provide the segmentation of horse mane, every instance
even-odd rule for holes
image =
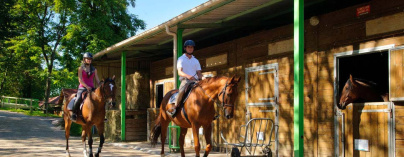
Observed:
[[[224,78],[224,76],[216,76],[212,77],[208,77],[203,80],[199,81],[199,85],[210,84],[219,80],[220,80]]]
[[[374,89],[381,94],[383,94],[382,90],[379,84],[376,83],[372,81],[360,78],[354,78],[353,77],[354,81],[358,81],[366,84],[370,86],[370,87]],[[350,86],[347,86],[351,89],[352,87],[352,83],[348,78],[347,83]]]

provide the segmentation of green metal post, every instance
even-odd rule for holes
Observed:
[[[177,29],[177,55],[176,57],[178,58],[183,55],[183,39],[182,37],[184,29]],[[177,73],[177,77],[178,79],[175,81],[179,82],[177,83],[177,87],[176,87],[178,90],[181,83],[179,79],[179,78],[178,74]],[[173,69],[176,70],[178,69]]]
[[[126,75],[126,52],[122,52],[121,61],[121,140],[124,141],[125,141],[125,128],[126,108],[126,79],[125,81]]]
[[[299,157],[304,157],[304,127],[304,109],[303,102],[304,96],[303,92],[304,86],[304,0],[294,0],[294,156]]]
[[[168,129],[169,139],[169,145],[170,153],[172,148],[175,149],[179,149],[179,143],[180,127],[175,125],[171,122],[169,125]],[[178,58],[183,55],[183,47],[182,42],[183,44],[182,37],[184,29],[177,29],[177,56],[173,56]],[[177,85],[176,89],[179,89],[179,87],[181,83],[179,79],[178,73],[177,76],[177,80],[174,81],[177,81]],[[176,137],[176,145],[174,146],[171,142],[172,138],[173,135],[175,139]],[[175,128],[177,131],[175,136],[171,131],[172,128]],[[173,69],[176,70],[178,69]]]

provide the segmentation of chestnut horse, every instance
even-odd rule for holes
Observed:
[[[186,128],[192,128],[196,157],[200,155],[199,129],[202,125],[207,146],[206,147],[204,157],[207,157],[212,148],[211,135],[212,129],[211,124],[214,119],[215,113],[215,101],[222,106],[226,118],[229,119],[233,117],[233,114],[235,105],[234,103],[238,95],[237,89],[237,85],[240,80],[240,77],[236,78],[233,76],[232,78],[224,77],[216,77],[204,79],[196,84],[181,109],[173,119],[167,115],[166,111],[174,106],[174,104],[167,104],[171,96],[179,90],[175,90],[169,91],[164,97],[161,103],[159,116],[156,120],[155,126],[152,131],[153,132],[150,137],[153,146],[157,143],[157,139],[161,134],[161,144],[162,142],[161,156],[164,156],[164,145],[166,137],[167,128],[171,120],[177,125],[180,126],[180,138],[179,140],[181,155],[183,157],[185,156],[184,149],[184,139],[188,129]]]
[[[100,137],[100,141],[98,149],[95,156],[99,156],[104,142],[104,126],[105,110],[105,106],[108,105],[115,106],[115,93],[116,89],[114,77],[111,79],[105,79],[105,82],[100,85],[96,90],[88,93],[87,97],[83,101],[82,114],[78,114],[76,123],[82,125],[82,136],[81,136],[84,147],[83,153],[86,157],[86,143],[85,145],[86,136],[88,136],[89,156],[93,157],[92,146],[93,143],[91,130],[93,125],[95,125],[97,129],[98,133]],[[76,91],[78,90],[67,89],[63,89],[61,93],[59,102],[63,101],[63,115],[65,123],[66,150],[66,155],[70,157],[69,149],[69,145],[68,141],[70,133],[70,129],[72,122],[70,119],[70,114],[67,106],[70,101],[75,95],[76,93],[72,93],[71,91]]]
[[[337,106],[340,109],[345,109],[347,105],[351,103],[362,102],[387,102],[389,98],[388,97],[388,93],[384,93],[378,88],[376,83],[369,81],[361,79],[353,78],[351,74],[350,77],[347,81],[342,91],[340,96],[340,100]]]

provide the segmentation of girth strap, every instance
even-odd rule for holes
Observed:
[[[191,122],[189,121],[187,113],[185,111],[184,107],[182,107],[182,111],[185,117],[185,118],[190,125],[191,125]]]

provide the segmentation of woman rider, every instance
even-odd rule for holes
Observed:
[[[76,99],[74,103],[73,112],[71,115],[71,120],[76,122],[77,118],[77,114],[79,111],[80,105],[82,101],[82,93],[86,91],[91,92],[94,88],[94,76],[98,84],[100,84],[100,81],[98,77],[96,68],[92,66],[92,59],[93,57],[91,53],[87,52],[83,54],[83,60],[81,65],[78,69],[78,79],[80,84],[78,88],[78,93],[77,91]]]

